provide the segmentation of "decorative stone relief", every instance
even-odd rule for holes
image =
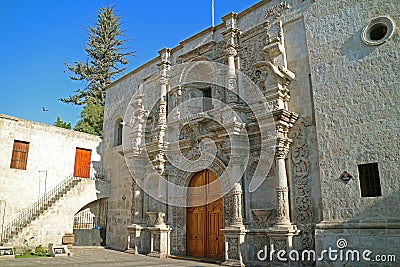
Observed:
[[[281,17],[281,13],[286,9],[289,9],[290,7],[290,5],[286,2],[281,2],[281,3],[275,6],[270,8],[266,11],[266,15],[265,16],[266,18],[270,17],[274,17],[276,19]]]
[[[287,251],[288,246],[287,241],[286,239],[272,239],[272,244],[274,248],[275,251],[283,250]]]
[[[135,193],[136,191],[136,183],[132,176],[131,187],[132,196],[131,203],[131,223],[133,223],[135,222],[136,212],[136,199],[137,197]]]
[[[301,117],[290,134],[293,141],[291,148],[291,155],[295,190],[296,194],[295,201],[295,222],[301,231],[299,246],[300,244],[300,250],[309,250],[314,249],[314,232],[313,217],[311,193],[311,188],[309,180],[309,171],[310,166],[309,159],[309,149],[307,143],[307,127],[312,126],[312,120],[308,116],[307,118]],[[312,262],[308,263],[304,262],[303,264],[312,265]]]
[[[229,227],[230,226],[240,226],[243,224],[241,199],[242,193],[241,185],[238,183],[236,183],[233,189],[224,198],[224,205],[225,221],[225,225]]]
[[[255,227],[259,228],[260,229],[265,229],[273,225],[276,221],[277,212],[276,209],[254,209],[252,210],[254,217],[254,221]]]
[[[208,52],[212,51],[212,50],[216,44],[214,41],[211,41],[192,50],[186,53],[179,56],[177,62],[178,63],[186,62],[191,60],[202,55],[207,53]]]
[[[253,237],[254,251],[254,259],[258,261],[260,260],[257,257],[257,252],[266,248],[264,247],[269,245],[267,244],[270,244],[270,240],[268,236],[264,235],[259,235],[261,236],[255,236]]]
[[[227,239],[228,247],[228,258],[234,260],[238,260],[240,259],[239,254],[239,245],[238,238],[225,238]]]
[[[185,208],[181,207],[173,207],[172,210],[172,218],[173,226],[174,238],[171,239],[172,243],[172,247],[173,251],[179,255],[182,255],[186,248],[186,243],[184,239],[186,238],[185,215]]]
[[[277,239],[271,238],[270,241],[270,251],[274,250],[275,251],[279,251],[281,250],[288,251],[288,243],[287,239]],[[277,253],[275,253],[274,252],[272,261],[274,262],[278,262],[283,263],[277,259]]]

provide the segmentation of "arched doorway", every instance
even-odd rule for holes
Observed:
[[[187,208],[187,255],[191,256],[204,258],[223,259],[224,243],[222,230],[223,226],[223,215],[221,191],[221,185],[216,175],[211,170],[205,170],[194,175],[189,183],[188,198],[188,203],[190,207]]]

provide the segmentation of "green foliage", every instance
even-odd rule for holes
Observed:
[[[57,117],[56,121],[54,122],[54,126],[61,127],[59,128],[71,129],[71,124],[69,123],[67,123],[61,120],[60,117]]]
[[[126,69],[122,66],[128,64],[126,57],[134,55],[134,52],[125,52],[123,36],[120,20],[121,17],[114,15],[113,7],[102,7],[98,10],[97,21],[94,27],[90,27],[88,31],[89,35],[87,45],[85,49],[87,56],[87,61],[75,61],[74,64],[65,64],[68,69],[72,74],[69,78],[76,81],[83,81],[85,87],[75,90],[73,95],[66,98],[60,98],[62,102],[85,106],[81,114],[82,120],[78,122],[74,129],[79,131],[101,135],[102,133],[103,114],[98,113],[104,105],[106,87],[119,75]]]
[[[35,249],[35,254],[38,256],[46,256],[47,254],[47,249],[43,247],[40,245],[38,245]]]
[[[103,118],[104,110],[104,106],[97,103],[91,103],[89,102],[84,108],[81,113],[81,120],[77,122],[77,123],[74,128],[74,130],[87,133],[101,136],[102,134]]]
[[[24,246],[24,247],[22,251],[22,255],[24,255],[24,256],[32,254],[32,250],[29,245],[29,241],[26,239],[25,238],[23,242]]]
[[[114,77],[121,73],[126,69],[119,66],[128,64],[127,56],[133,55],[133,52],[123,52],[123,46],[124,40],[119,39],[123,33],[120,27],[120,17],[114,15],[113,11],[113,7],[101,7],[98,12],[98,18],[95,27],[89,27],[89,36],[86,49],[85,50],[88,56],[87,62],[75,61],[73,65],[65,63],[67,67],[73,74],[70,79],[86,82],[86,88],[75,90],[75,94],[66,98],[62,98],[61,101],[78,105],[86,104],[90,100],[94,103],[98,103],[104,105],[105,88],[109,85]]]

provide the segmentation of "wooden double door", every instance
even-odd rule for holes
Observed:
[[[190,207],[187,208],[187,255],[197,257],[206,258],[223,259],[224,245],[224,241],[223,234],[221,230],[223,227],[223,213],[221,191],[221,186],[217,176],[212,171],[206,170],[193,176],[189,184],[188,197],[188,203]]]

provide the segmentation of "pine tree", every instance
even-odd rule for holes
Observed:
[[[53,125],[58,127],[67,129],[71,129],[71,124],[66,122],[62,121],[60,117],[57,117],[57,118]]]
[[[88,57],[86,62],[79,61],[75,61],[73,65],[65,63],[66,67],[74,74],[69,79],[85,82],[85,88],[75,90],[73,95],[66,98],[60,98],[62,102],[78,105],[85,105],[81,114],[82,120],[78,122],[74,129],[75,130],[102,135],[103,112],[104,108],[105,90],[115,77],[119,75],[126,69],[122,66],[128,64],[126,57],[134,55],[134,52],[124,52],[124,40],[120,38],[123,37],[120,20],[121,17],[114,15],[113,7],[101,7],[98,12],[96,26],[89,28],[89,34],[86,51]]]

